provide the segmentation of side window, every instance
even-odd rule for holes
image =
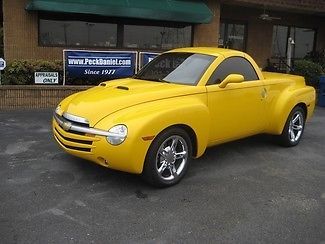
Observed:
[[[222,81],[230,74],[240,74],[244,76],[245,81],[257,80],[259,79],[253,67],[250,63],[249,61],[242,57],[231,57],[226,59],[216,68],[216,69],[211,76],[207,83],[207,85],[211,85],[220,83]]]

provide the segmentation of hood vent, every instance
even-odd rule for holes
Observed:
[[[115,88],[119,89],[124,90],[129,90],[129,88],[125,86],[118,86]]]

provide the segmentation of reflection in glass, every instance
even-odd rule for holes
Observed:
[[[124,42],[123,46],[127,48],[132,48],[155,49],[170,49],[174,48],[187,46],[191,46],[191,26],[180,28],[153,26],[126,25],[125,25],[124,28]]]
[[[229,24],[228,27],[228,34],[227,38],[228,40],[228,44],[229,48],[235,49],[238,50],[243,50],[244,48],[244,42],[245,26],[243,25],[233,24]]]
[[[311,29],[305,28],[292,27],[282,26],[274,26],[273,29],[272,53],[272,57],[286,57],[286,53],[288,42],[289,37],[293,38],[295,44],[293,47],[293,58],[304,58],[309,52],[313,51],[314,45],[315,31]]]
[[[215,59],[217,57],[208,55],[201,54],[187,53],[182,53],[172,52],[160,55],[143,68],[134,78],[136,78],[158,82],[176,83],[179,84],[196,85],[201,78],[203,74],[210,65]]]
[[[116,47],[117,39],[117,25],[108,23],[96,23],[81,21],[72,21],[50,20],[40,19],[40,44],[46,46],[50,45],[67,46],[88,46],[111,47]]]
[[[219,43],[219,47],[234,49],[244,51],[245,49],[245,36],[246,26],[243,24],[223,23],[220,24]]]
[[[284,26],[273,26],[273,30],[272,49],[272,56],[275,57],[285,57],[286,55],[287,38],[288,32],[288,27]]]
[[[225,23],[221,23],[220,25],[219,34],[219,40],[218,44],[220,48],[221,47],[224,48],[225,46],[225,39],[224,41],[225,35]]]
[[[294,57],[297,58],[304,58],[309,52],[313,51],[314,40],[315,32],[314,30],[305,28],[299,28],[295,27],[297,28],[291,28],[291,31],[290,36],[294,39],[295,43],[294,48]]]

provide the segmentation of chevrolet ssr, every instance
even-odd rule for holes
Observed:
[[[215,48],[197,48],[191,47],[172,50],[161,54],[131,78],[127,78],[104,82],[95,87],[72,95],[64,99],[55,110],[52,123],[54,136],[58,144],[68,153],[94,162],[108,168],[142,175],[151,184],[161,187],[174,185],[180,181],[188,169],[191,158],[200,157],[208,147],[257,134],[264,133],[276,135],[283,146],[294,146],[298,144],[303,134],[305,123],[312,115],[315,104],[315,89],[306,85],[303,77],[277,73],[261,72],[258,66],[248,54],[234,50]]]

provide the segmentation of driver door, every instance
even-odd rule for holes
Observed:
[[[264,87],[263,81],[259,79],[252,65],[243,57],[231,57],[224,60],[216,69],[212,75],[206,87],[207,91],[208,103],[210,114],[210,136],[209,144],[212,145],[244,137],[262,132],[265,127],[265,115],[264,117],[266,90]],[[245,81],[238,83],[230,83],[224,88],[219,87],[219,83],[230,74],[239,74],[244,76]]]

